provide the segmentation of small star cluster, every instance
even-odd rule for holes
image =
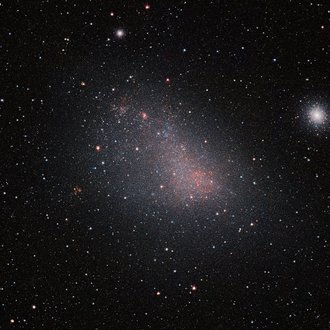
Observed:
[[[257,3],[242,1],[110,1],[1,1],[0,6],[1,19],[0,136],[2,157],[0,166],[1,244],[1,329],[329,329],[330,325],[329,144],[329,67],[329,7],[327,1],[270,1]]]

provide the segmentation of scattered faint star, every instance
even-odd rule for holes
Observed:
[[[74,188],[73,186],[73,191],[74,195],[78,195],[82,193],[82,187],[80,186],[75,186]]]

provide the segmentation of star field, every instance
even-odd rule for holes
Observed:
[[[0,132],[1,136],[0,195],[2,227],[1,254],[1,329],[329,329],[330,323],[329,187],[329,7],[327,2],[279,1],[257,2],[235,1],[40,1],[5,1],[0,4],[1,23]]]

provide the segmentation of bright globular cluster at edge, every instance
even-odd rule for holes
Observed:
[[[322,106],[317,105],[312,107],[311,107],[308,114],[310,122],[313,124],[318,125],[324,124],[327,118],[326,113],[326,112]]]

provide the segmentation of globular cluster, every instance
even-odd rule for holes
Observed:
[[[121,28],[119,28],[115,30],[115,36],[119,39],[120,39],[124,38],[126,33],[124,32],[126,31]]]
[[[239,1],[51,1],[42,0],[35,3],[27,1],[5,1],[0,4],[1,21],[0,134],[2,158],[0,167],[1,243],[1,329],[326,329],[330,328],[329,177],[329,8],[326,2],[273,1],[254,3]]]
[[[309,111],[309,118],[310,122],[316,125],[324,124],[326,119],[326,113],[322,107],[318,106],[313,106]]]

